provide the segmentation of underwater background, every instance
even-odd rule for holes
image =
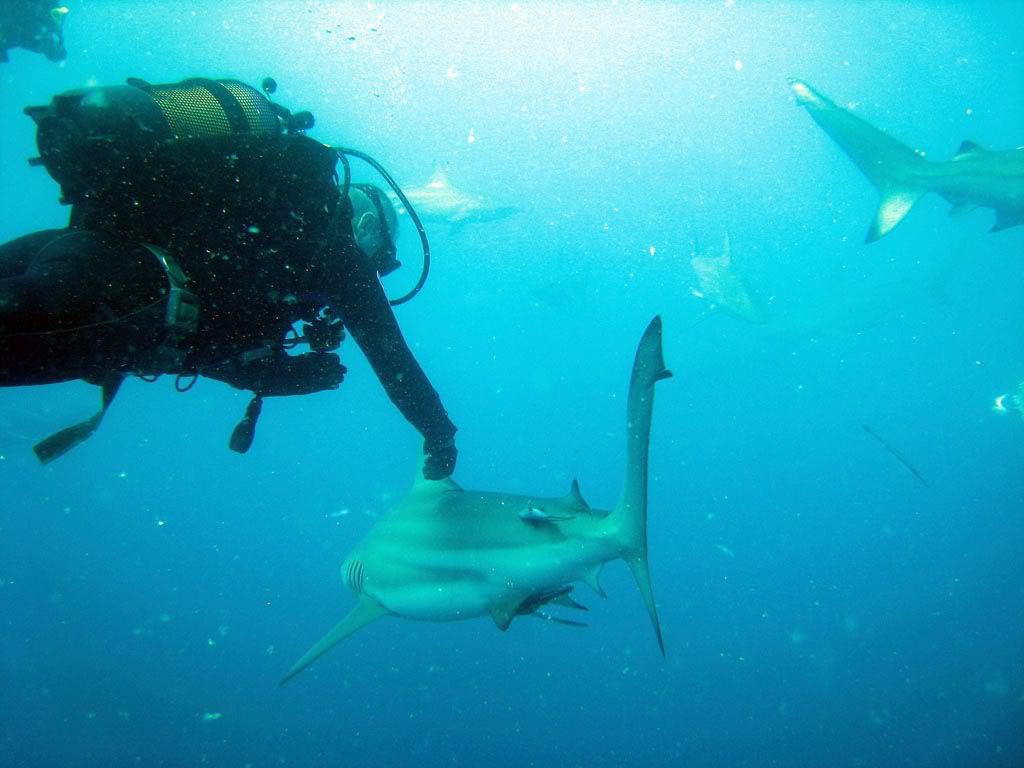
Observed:
[[[608,509],[619,496],[624,458],[624,399],[635,343],[653,314],[665,319],[665,360],[676,376],[658,387],[651,451],[649,536],[651,573],[667,646],[663,659],[628,569],[616,562],[604,571],[605,601],[580,586],[587,630],[521,617],[502,635],[488,619],[441,625],[388,619],[358,633],[283,689],[277,680],[353,603],[339,576],[340,562],[418,473],[420,438],[395,410],[351,339],[341,349],[349,374],[339,391],[267,401],[253,451],[241,457],[226,447],[249,396],[210,379],[179,395],[168,376],[153,384],[129,380],[96,436],[45,468],[30,451],[33,442],[95,411],[99,391],[81,382],[0,391],[0,763],[4,766],[343,766],[1018,766],[1024,763],[1024,427],[1019,413],[994,414],[993,402],[1024,379],[1024,227],[991,234],[991,209],[951,219],[943,199],[927,196],[889,236],[865,246],[878,198],[870,183],[795,102],[786,79],[796,76],[932,159],[949,159],[965,138],[1001,150],[1024,144],[1024,16],[1015,2],[397,3],[68,1],[64,65],[18,49],[0,69],[0,241],[67,222],[54,180],[25,161],[36,154],[33,122],[21,111],[68,89],[138,77],[158,84],[195,76],[278,80],[277,102],[316,114],[312,137],[371,153],[404,185],[422,184],[441,166],[453,185],[521,210],[501,220],[457,226],[426,220],[435,264],[423,294],[396,312],[406,336],[460,429],[457,480],[463,487],[560,496],[576,476],[589,503]],[[689,262],[695,251],[719,252],[728,234],[734,266],[769,306],[767,324],[707,310]],[[415,282],[419,244],[406,219],[398,254],[407,266],[384,281],[394,296]],[[861,427],[867,423],[920,471],[921,483]]]

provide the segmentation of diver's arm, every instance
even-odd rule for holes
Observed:
[[[365,355],[388,395],[403,415],[425,438],[428,454],[431,446],[442,447],[448,444],[454,452],[452,441],[457,428],[450,420],[438,395],[407,345],[376,272],[359,259],[351,259],[346,272],[347,282],[337,298],[337,306],[347,327]]]

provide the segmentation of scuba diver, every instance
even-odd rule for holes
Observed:
[[[69,9],[62,6],[55,6],[50,0],[4,0],[0,5],[0,62],[10,61],[7,52],[10,48],[21,48],[31,51],[41,53],[50,61],[57,62],[63,61],[67,54],[63,44],[63,23]]]
[[[334,149],[303,135],[314,124],[310,113],[291,113],[256,90],[238,81],[193,79],[165,86],[130,79],[125,86],[85,88],[56,96],[50,105],[25,109],[36,123],[40,157],[29,161],[45,167],[61,185],[62,201],[71,205],[69,227],[26,235],[0,246],[0,386],[30,385],[82,379],[104,388],[100,412],[40,442],[34,450],[45,464],[92,435],[126,376],[176,375],[176,387],[184,392],[202,375],[254,394],[229,446],[242,454],[250,448],[264,397],[304,394],[338,388],[346,372],[336,351],[349,330],[395,405],[424,438],[424,476],[437,480],[452,474],[456,460],[455,427],[403,337],[391,307],[414,296],[426,281],[430,252],[422,227],[412,211],[424,249],[424,265],[417,286],[400,299],[389,302],[379,278],[401,266],[396,257],[397,215],[387,195],[378,186],[352,183],[347,154],[369,161],[402,196],[390,176],[369,157],[352,149]],[[305,354],[288,354],[298,343],[310,346]],[[276,85],[268,78],[263,85],[268,96]],[[340,158],[345,174],[340,182],[336,170]]]

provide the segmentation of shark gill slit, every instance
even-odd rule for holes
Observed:
[[[364,570],[361,561],[357,560],[352,560],[348,566],[346,574],[346,580],[348,585],[351,590],[357,593],[362,593],[364,578]]]

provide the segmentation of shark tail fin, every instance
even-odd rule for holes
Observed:
[[[866,235],[865,242],[870,243],[876,241],[893,229],[909,212],[913,206],[920,198],[926,190],[909,186],[903,187],[896,186],[891,188],[881,187],[880,192],[881,198],[875,219]]]
[[[660,316],[656,316],[648,326],[637,349],[629,389],[627,411],[627,436],[625,481],[622,495],[610,517],[622,548],[622,556],[629,566],[641,592],[662,652],[664,647],[648,570],[647,557],[647,514],[648,458],[655,383],[672,375],[664,364],[662,346],[662,324]]]
[[[928,164],[923,155],[848,110],[837,105],[802,81],[791,78],[790,83],[798,105],[805,107],[813,119],[839,146],[879,191],[881,199],[876,218],[866,237],[866,242],[873,242],[886,234],[904,218],[913,206],[929,189],[923,170]]]
[[[661,653],[665,655],[664,643],[656,608],[656,604],[651,584],[646,553],[643,557],[629,558],[627,562],[639,588],[651,621]]]
[[[351,610],[349,614],[324,636],[295,663],[281,681],[280,686],[284,685],[306,668],[342,641],[363,627],[388,613],[381,605],[363,596],[357,605]]]

